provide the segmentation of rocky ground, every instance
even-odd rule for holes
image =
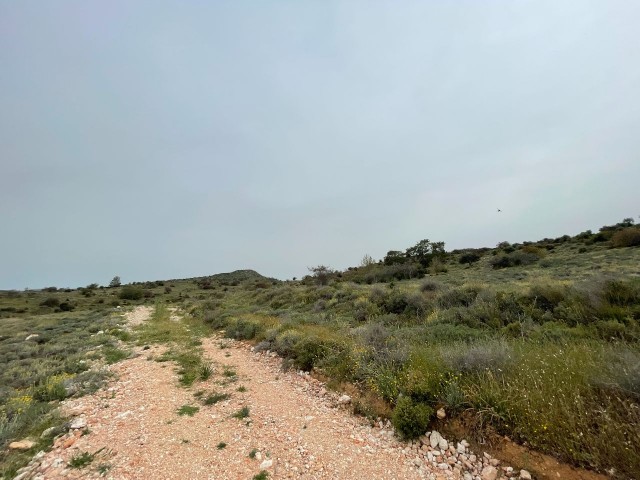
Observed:
[[[374,425],[350,413],[350,397],[327,390],[321,382],[304,372],[282,372],[280,359],[270,352],[255,353],[247,344],[218,338],[204,340],[204,354],[213,364],[213,376],[189,389],[180,387],[172,364],[155,361],[165,348],[138,349],[135,356],[109,367],[116,379],[96,394],[66,401],[63,408],[72,419],[68,430],[57,437],[51,452],[40,452],[16,479],[68,479],[91,478],[131,479],[238,479],[268,478],[345,479],[436,479],[493,480],[500,478],[530,479],[528,472],[501,465],[498,460],[483,452],[473,453],[466,442],[450,443],[437,432],[427,432],[417,441],[408,444],[397,441],[390,423],[381,420]],[[134,324],[143,321],[152,311],[141,306],[128,316]],[[203,400],[215,393],[221,398],[207,406]]]

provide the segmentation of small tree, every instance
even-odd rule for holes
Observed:
[[[121,280],[119,276],[114,276],[109,285],[109,287],[117,287],[121,286]]]
[[[375,260],[369,254],[365,254],[361,261],[360,265],[363,267],[367,267],[371,265],[375,264]]]
[[[405,253],[405,256],[418,262],[424,267],[429,266],[434,258],[442,258],[445,254],[445,242],[432,242],[427,239],[422,240],[412,247],[408,248]]]
[[[316,280],[319,285],[327,285],[331,275],[335,272],[328,267],[323,265],[320,265],[315,267],[309,267],[309,271],[313,273]]]
[[[383,260],[384,264],[387,265],[402,264],[406,262],[407,258],[403,252],[391,250],[386,255]]]

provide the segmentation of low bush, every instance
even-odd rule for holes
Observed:
[[[400,436],[406,439],[413,439],[425,434],[426,431],[434,412],[432,407],[423,403],[415,402],[411,397],[403,396],[398,399],[392,415],[392,423]]]
[[[142,299],[144,295],[144,291],[142,287],[131,285],[127,285],[121,288],[119,295],[119,299],[134,300],[138,300]]]
[[[631,227],[625,228],[614,233],[611,239],[611,245],[617,248],[624,247],[629,247],[640,246],[640,227],[638,226]]]
[[[55,308],[59,306],[60,304],[60,300],[54,297],[49,297],[40,303],[40,306]]]
[[[468,307],[474,302],[481,290],[481,287],[477,286],[466,286],[464,287],[456,288],[445,291],[437,298],[438,305],[443,308],[449,308],[461,306],[464,307]]]
[[[225,330],[225,334],[228,338],[232,338],[240,340],[247,340],[255,338],[258,334],[264,330],[263,325],[257,320],[242,318],[238,318],[236,319],[232,319],[228,321]]]
[[[460,264],[471,264],[476,262],[480,260],[481,256],[480,254],[473,252],[468,252],[470,253],[465,253],[460,256],[459,261]]]
[[[493,269],[498,269],[519,266],[532,265],[545,255],[541,254],[545,251],[532,246],[528,246],[510,253],[500,255],[490,260],[489,262]]]

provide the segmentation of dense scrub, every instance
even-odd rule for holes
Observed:
[[[640,291],[639,250],[603,250],[596,242],[584,253],[571,243],[550,249],[530,248],[521,250],[538,258],[535,262],[512,266],[503,271],[492,266],[491,259],[520,251],[484,253],[479,261],[461,263],[454,257],[449,260],[447,274],[370,285],[348,281],[348,271],[322,286],[309,281],[279,284],[265,289],[243,284],[213,302],[193,302],[194,312],[216,329],[223,329],[229,337],[256,341],[255,349],[277,351],[291,367],[317,371],[335,382],[355,385],[361,394],[354,404],[359,412],[370,416],[389,415],[402,437],[411,438],[424,433],[437,408],[444,407],[449,416],[472,413],[480,437],[492,430],[576,464],[604,471],[614,468],[620,478],[632,478],[640,469],[640,456],[636,447],[640,442]],[[574,259],[579,255],[588,255],[584,265]],[[574,271],[575,282],[565,271]]]

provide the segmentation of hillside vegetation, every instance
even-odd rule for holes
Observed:
[[[13,333],[20,317],[25,323],[41,318],[64,320],[70,315],[107,314],[114,307],[153,302],[177,304],[192,315],[194,321],[231,337],[253,341],[257,350],[273,350],[285,358],[285,366],[310,371],[327,378],[334,386],[352,390],[356,412],[371,417],[390,416],[400,435],[409,439],[423,434],[437,419],[434,412],[443,406],[449,421],[457,421],[480,440],[503,435],[566,461],[623,478],[637,478],[640,468],[640,231],[629,219],[598,231],[520,244],[502,243],[493,248],[446,251],[444,243],[424,240],[402,251],[391,251],[379,262],[366,255],[361,265],[339,272],[324,266],[314,267],[310,275],[298,281],[278,281],[247,271],[183,280],[168,280],[106,288],[93,285],[75,290],[46,289],[42,291],[4,292],[0,303],[1,323],[0,349],[16,343]],[[2,391],[1,432],[20,415],[6,406],[21,396],[31,395],[49,380],[34,377],[32,384],[15,384]],[[44,330],[45,324],[32,323],[19,334]],[[56,375],[65,374],[65,365],[55,366]]]

